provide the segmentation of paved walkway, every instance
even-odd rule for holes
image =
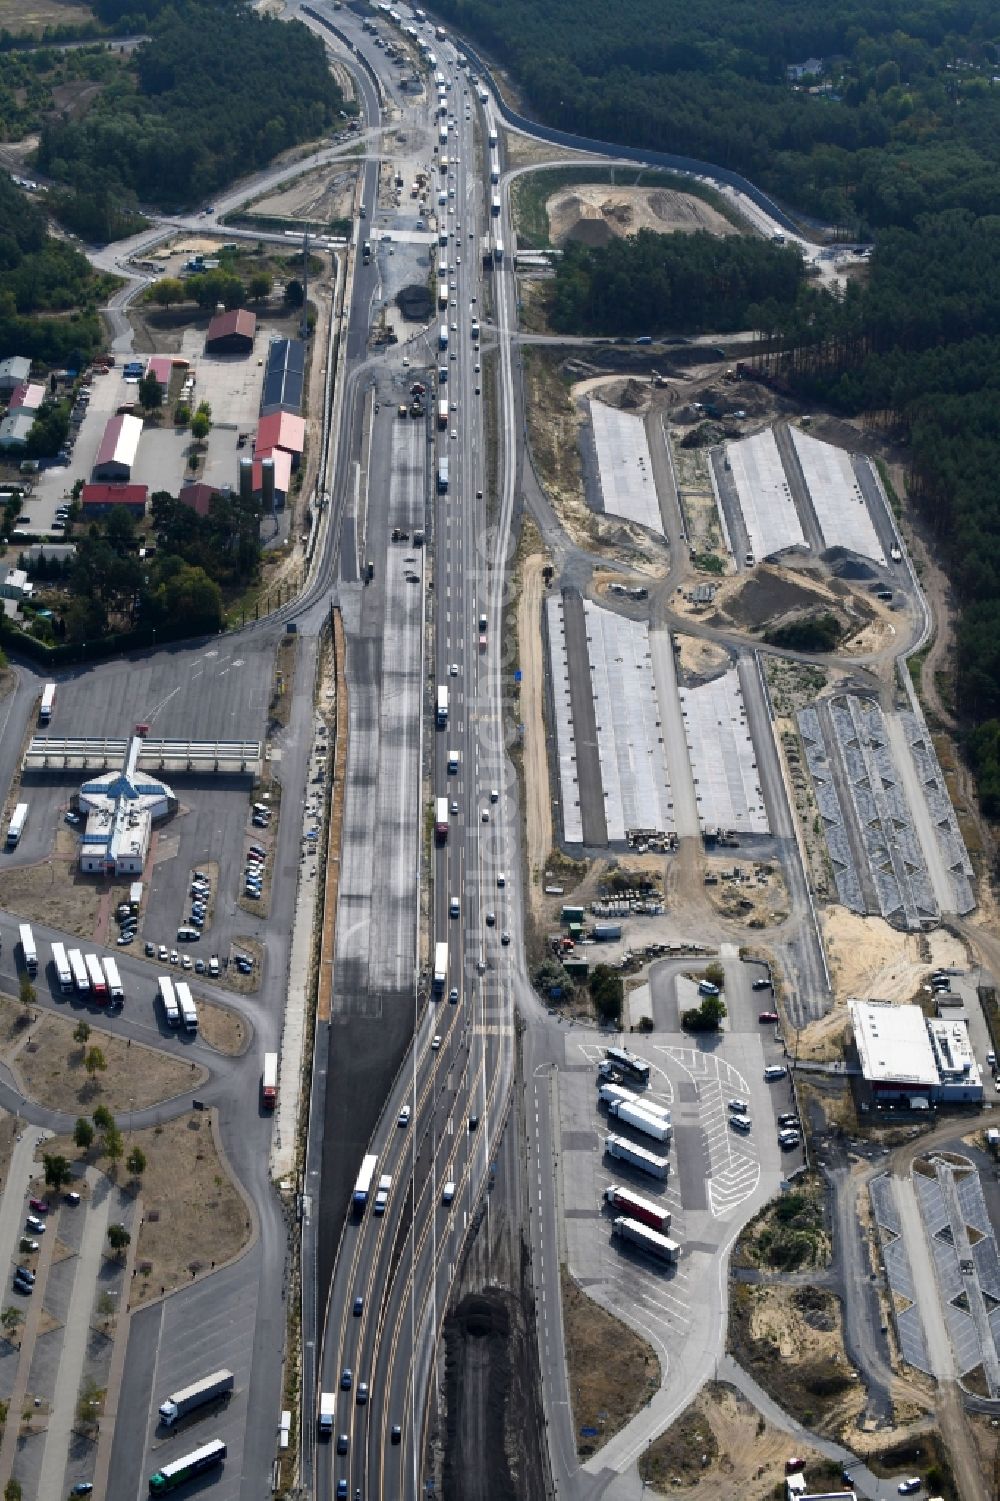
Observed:
[[[5,1275],[24,1230],[22,1212],[25,1207],[25,1198],[32,1171],[37,1146],[52,1134],[41,1126],[25,1126],[15,1144],[0,1207],[0,1275]]]
[[[73,1290],[68,1307],[68,1321],[65,1327],[40,1468],[37,1493],[39,1497],[57,1497],[65,1491],[64,1479],[76,1417],[76,1406],[84,1370],[98,1275],[100,1270],[111,1207],[118,1192],[101,1173],[88,1168],[87,1176],[92,1192],[86,1211],[86,1218],[74,1275]]]

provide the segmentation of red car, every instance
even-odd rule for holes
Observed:
[[[805,1459],[793,1456],[788,1458],[785,1463],[785,1471],[788,1475],[801,1472],[805,1469]]]
[[[36,1198],[29,1198],[29,1205],[31,1210],[38,1214],[46,1214],[50,1211],[50,1206],[47,1200]]]
[[[778,1013],[774,1011],[762,1011],[759,1015],[758,1019],[760,1023],[777,1023],[779,1019]]]

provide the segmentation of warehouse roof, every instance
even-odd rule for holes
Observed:
[[[19,356],[12,356],[0,360],[0,381],[16,383],[24,382],[29,378],[31,366],[31,358]]]
[[[35,412],[19,410],[3,418],[0,422],[0,447],[11,446],[21,446],[26,444],[28,436],[35,420]]]
[[[255,314],[245,309],[235,309],[216,315],[210,322],[207,334],[207,342],[211,343],[217,340],[239,335],[254,341],[257,320]]]
[[[108,421],[95,461],[95,468],[114,462],[129,466],[134,463],[143,426],[142,419],[130,414],[119,414]]]
[[[178,493],[179,502],[187,506],[203,518],[209,514],[212,499],[220,493],[218,488],[203,482],[194,482],[181,487]]]
[[[924,1016],[919,1006],[852,999],[850,1005],[856,1046],[865,1078],[873,1082],[933,1086],[938,1083],[938,1071]]]
[[[20,410],[34,412],[41,406],[45,396],[45,387],[43,383],[26,381],[21,383],[12,391],[9,404],[9,411],[14,412]]]
[[[261,413],[265,414],[281,409],[299,413],[302,406],[305,363],[305,349],[302,341],[295,339],[275,339],[270,342],[267,356],[261,403]]]
[[[304,450],[305,427],[304,418],[281,409],[260,418],[257,434],[256,443],[257,449],[262,450],[281,448],[300,455]]]
[[[87,483],[82,487],[80,498],[82,505],[95,504],[105,505],[112,504],[119,504],[132,506],[145,505],[148,494],[148,486],[140,484],[120,483]]]

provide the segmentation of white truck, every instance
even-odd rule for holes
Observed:
[[[611,1135],[605,1139],[605,1151],[609,1157],[627,1164],[661,1181],[667,1178],[669,1167],[668,1159],[636,1145],[616,1135]]]
[[[185,981],[178,980],[175,985],[175,992],[183,1026],[187,1032],[197,1032],[198,1022],[197,1010],[191,992],[189,984]]]
[[[168,1397],[159,1407],[159,1416],[163,1425],[169,1428],[190,1412],[214,1399],[230,1393],[234,1390],[235,1379],[233,1372],[227,1369],[220,1369]]]
[[[678,1261],[680,1248],[677,1243],[648,1226],[628,1217],[621,1216],[614,1220],[612,1234],[618,1238],[634,1245],[657,1259],[669,1264],[674,1264]]]
[[[649,1113],[641,1105],[625,1101],[615,1101],[608,1104],[608,1114],[639,1132],[662,1144],[668,1143],[672,1135],[672,1125],[659,1116]]]
[[[102,959],[107,985],[109,1000],[117,1005],[124,1004],[124,990],[116,960],[110,956],[104,956]]]
[[[336,1411],[336,1396],[334,1392],[325,1391],[320,1393],[319,1405],[318,1428],[319,1436],[332,1436]]]
[[[27,821],[29,806],[25,801],[17,804],[9,822],[6,839],[6,847],[11,850],[17,847]]]
[[[38,965],[36,945],[31,927],[27,924],[20,924],[19,929],[19,937],[25,968],[29,976],[34,977],[37,973]]]

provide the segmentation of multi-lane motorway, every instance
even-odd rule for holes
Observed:
[[[508,1100],[512,1061],[512,969],[518,946],[513,811],[500,742],[502,589],[514,494],[513,467],[505,451],[497,471],[488,471],[483,429],[483,401],[492,399],[497,419],[511,432],[512,386],[508,347],[492,352],[489,381],[472,321],[486,318],[480,245],[488,210],[484,177],[476,172],[475,132],[481,105],[447,43],[436,48],[448,120],[448,172],[441,173],[429,147],[438,132],[438,96],[432,82],[421,112],[433,171],[428,203],[433,227],[449,237],[437,254],[447,265],[447,306],[416,339],[396,349],[392,360],[402,394],[417,375],[447,401],[448,422],[434,431],[420,471],[435,500],[424,548],[412,547],[412,528],[424,519],[395,505],[398,466],[411,475],[420,466],[410,426],[400,428],[387,370],[351,372],[357,395],[375,378],[366,408],[374,446],[395,449],[388,508],[380,505],[369,484],[363,557],[374,564],[371,601],[399,590],[433,600],[433,633],[421,681],[431,702],[440,684],[448,688],[447,722],[429,731],[422,758],[400,749],[411,823],[420,798],[421,768],[450,809],[447,841],[426,844],[416,866],[428,873],[429,951],[411,938],[412,975],[424,971],[411,1019],[414,1041],[386,1102],[370,1149],[379,1157],[376,1177],[392,1180],[385,1213],[352,1216],[343,1231],[330,1290],[321,1362],[313,1390],[338,1393],[333,1441],[314,1450],[317,1494],[407,1495],[421,1492],[424,1407],[441,1318],[475,1201],[483,1190]],[[377,209],[376,192],[365,186],[369,220],[363,227],[376,246],[400,224],[394,211]],[[358,549],[349,501],[341,534],[340,587],[354,582],[347,556]],[[435,994],[426,974],[435,943],[448,943],[448,974],[443,993]],[[509,290],[505,276],[490,273],[497,324],[507,325]],[[355,22],[336,19],[361,53],[369,45]],[[355,307],[367,309],[377,290],[355,280]],[[404,934],[383,934],[383,951],[406,955]],[[377,526],[411,532],[408,542],[392,544]],[[353,942],[341,902],[340,950]],[[435,483],[440,458],[449,461],[447,490]],[[380,795],[374,834],[377,852],[385,813]],[[380,276],[378,253],[361,275]],[[383,651],[381,687],[394,667]],[[480,648],[480,616],[486,616],[486,647]],[[399,974],[387,978],[399,995],[405,989]],[[447,325],[447,348],[440,347],[439,320]],[[387,877],[392,882],[393,852],[386,847]],[[351,1389],[342,1389],[343,1372],[351,1371]]]

